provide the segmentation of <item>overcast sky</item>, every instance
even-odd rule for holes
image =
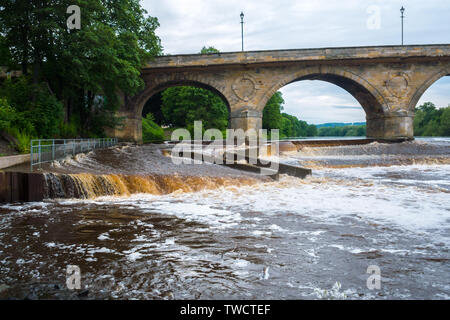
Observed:
[[[395,45],[401,42],[400,6],[405,6],[405,44],[417,44],[450,43],[450,0],[371,0],[310,0],[306,1],[270,0],[223,1],[207,0],[141,0],[150,15],[158,17],[161,26],[157,30],[166,54],[198,53],[203,46],[213,46],[222,52],[241,51],[240,11],[245,13],[245,50],[291,49],[348,46],[383,45]],[[311,123],[340,122],[354,122],[365,121],[365,114],[357,101],[343,89],[323,81],[299,81],[281,89],[285,100],[285,111]],[[424,95],[419,103],[430,100],[440,107],[450,105],[450,77],[445,77],[433,85]]]

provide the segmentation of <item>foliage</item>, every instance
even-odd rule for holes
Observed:
[[[7,46],[5,38],[0,34],[0,66],[7,67],[12,67],[11,64],[11,55],[8,46]]]
[[[415,136],[450,136],[450,104],[448,107],[444,108],[437,109],[435,105],[431,102],[427,102],[415,109],[414,128],[414,132]]]
[[[317,135],[317,129],[315,125],[308,125],[306,121],[300,121],[297,117],[284,113],[282,114],[283,120],[282,135],[286,137],[311,137]]]
[[[224,101],[216,94],[208,90],[201,88],[186,86],[166,89],[162,94],[162,112],[167,123],[174,127],[184,127],[186,128],[193,127],[194,121],[202,121],[203,125],[203,129],[216,128],[220,130],[225,130],[228,125],[228,108]]]
[[[15,148],[21,153],[30,153],[31,140],[33,139],[33,135],[32,137],[29,133],[22,131],[23,132],[20,131],[16,128],[9,128],[5,130],[7,131],[6,132],[14,137],[17,141]]]
[[[318,129],[318,136],[328,136],[339,137],[348,136],[346,137],[366,136],[366,126],[364,125],[348,125],[350,126],[328,127],[322,127]]]
[[[211,46],[210,47],[206,47],[204,46],[200,52],[202,54],[203,54],[219,53],[221,52],[217,49]]]
[[[34,85],[44,86],[51,96],[42,96],[40,91],[32,91],[31,98],[35,107],[47,114],[56,107],[56,99],[64,106],[65,121],[69,122],[73,116],[78,117],[78,134],[85,136],[103,134],[104,129],[119,126],[121,119],[116,116],[115,112],[118,108],[123,95],[132,95],[142,89],[144,84],[140,76],[141,67],[149,62],[151,58],[161,53],[160,39],[155,35],[155,30],[159,25],[157,19],[148,15],[141,6],[139,0],[48,0],[44,1],[3,1],[0,7],[0,51],[8,53],[10,64],[19,66],[25,76],[31,74],[31,80]],[[81,9],[81,30],[67,30],[66,20],[69,15],[65,13],[69,5],[78,5]],[[53,122],[54,118],[45,119],[33,109],[35,119],[40,118],[40,127],[35,126],[40,138],[46,135],[56,135],[57,129],[45,126]],[[54,126],[59,127],[61,122],[56,121]],[[54,117],[59,118],[60,113],[56,112]]]
[[[164,130],[154,122],[154,116],[150,113],[148,113],[146,117],[147,118],[142,118],[142,128],[143,142],[146,143],[159,142],[163,142],[164,140]]]
[[[163,123],[173,127],[181,127],[186,128],[192,132],[193,131],[194,121],[202,121],[202,126],[203,130],[214,128],[224,131],[228,126],[228,120],[229,112],[226,103],[216,94],[209,90],[197,87],[189,86],[181,86],[165,89],[161,95],[161,109],[164,120]],[[203,47],[200,54],[219,53],[219,51],[213,47]]]
[[[11,126],[11,122],[13,122],[16,118],[17,117],[16,110],[10,106],[6,99],[4,99],[0,98],[0,131],[2,131],[10,127]]]
[[[280,111],[284,109],[284,100],[281,92],[276,92],[267,103],[263,111],[263,128],[268,130],[273,129],[280,129],[280,138],[287,137],[298,137],[315,136],[317,133],[317,128],[313,125],[308,125],[307,122],[300,120],[296,117]]]
[[[0,97],[5,97],[15,112],[14,119],[10,122],[10,126],[17,128],[20,132],[44,138],[56,137],[59,133],[59,124],[63,118],[63,105],[47,89],[44,84],[32,84],[30,80],[26,77],[21,77],[17,80],[11,79],[5,80],[0,89]]]
[[[59,137],[64,139],[68,139],[72,138],[77,137],[78,133],[78,128],[80,127],[78,119],[76,117],[72,117],[70,121],[70,122],[67,123],[63,121],[60,122],[59,131]]]
[[[269,100],[266,105],[263,111],[263,129],[271,130],[272,129],[281,129],[283,125],[283,118],[281,114],[281,110],[283,110],[283,106],[285,102],[282,96],[281,92],[276,92]]]

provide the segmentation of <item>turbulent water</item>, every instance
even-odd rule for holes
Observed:
[[[232,169],[208,165],[172,167],[170,159],[162,156],[153,147],[126,147],[99,152],[54,164],[46,169],[55,172],[47,177],[49,184],[59,185],[61,198],[37,203],[0,206],[0,297],[13,298],[184,299],[307,299],[330,298],[365,299],[450,299],[450,139],[439,139],[392,144],[314,148],[301,148],[299,152],[282,155],[281,161],[313,167],[313,176],[303,180],[285,176],[276,181],[245,175]],[[83,290],[72,292],[65,288],[67,265],[79,265]],[[367,288],[368,266],[379,266],[381,273],[381,288],[371,290]],[[104,178],[94,178],[91,174],[98,169]],[[73,188],[85,189],[90,185],[90,191],[76,193]],[[178,175],[172,181],[169,175],[175,169]],[[338,282],[341,289],[330,290]],[[86,199],[69,199],[77,195]],[[72,181],[68,189],[66,180]]]

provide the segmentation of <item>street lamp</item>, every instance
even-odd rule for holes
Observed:
[[[244,20],[243,22],[244,17],[244,13],[242,11],[240,15],[241,21],[241,37],[242,47],[242,51],[244,51],[244,43],[243,30]]]
[[[402,6],[400,10],[401,14],[401,31],[402,47],[404,43],[404,37],[403,35],[404,29],[403,25],[404,17],[405,8]]]

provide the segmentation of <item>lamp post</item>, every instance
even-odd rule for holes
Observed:
[[[244,20],[243,22],[244,17],[244,13],[242,11],[240,15],[241,21],[241,39],[242,47],[242,51],[244,51],[244,43],[243,30]]]
[[[402,6],[400,10],[401,14],[401,42],[403,47],[404,43],[404,35],[403,37],[404,27],[403,25],[404,21],[404,16],[405,8]]]

